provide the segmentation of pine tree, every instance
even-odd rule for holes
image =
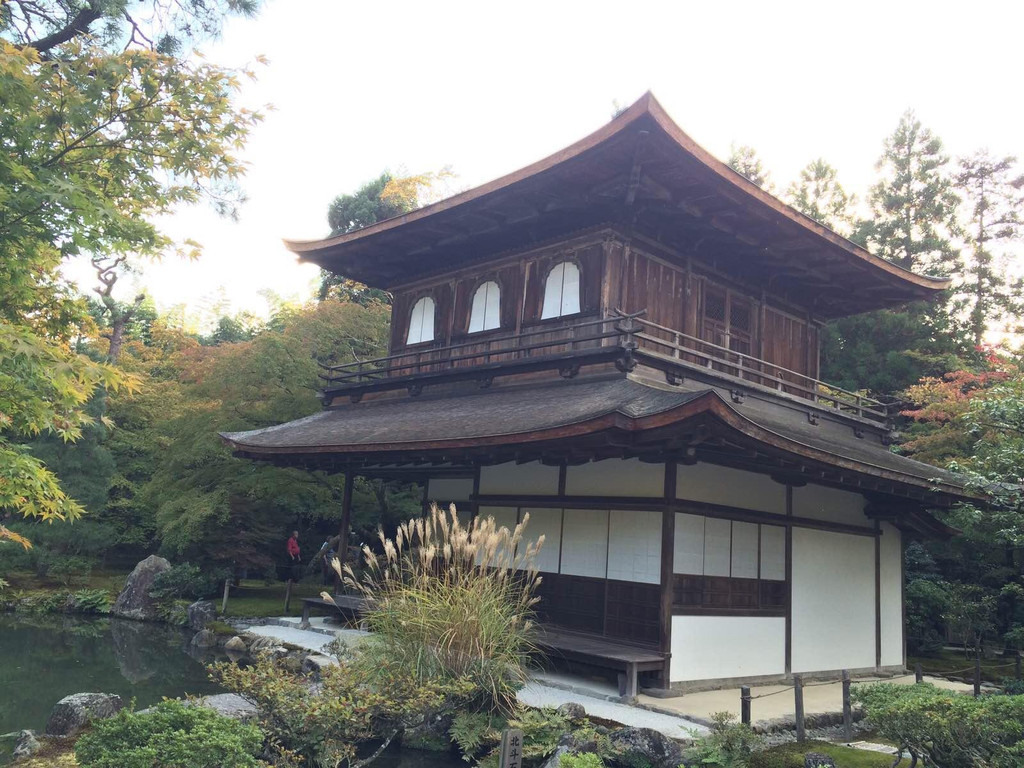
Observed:
[[[753,148],[747,145],[733,145],[727,163],[731,168],[767,191],[772,191],[773,187],[769,173]]]
[[[799,211],[841,234],[849,235],[852,229],[853,216],[851,209],[855,201],[854,196],[846,192],[838,181],[836,169],[819,157],[801,170],[798,180],[793,182],[788,189],[786,196],[790,204]]]
[[[946,276],[957,275],[961,269],[960,256],[950,240],[958,233],[956,214],[959,201],[948,169],[949,157],[943,153],[941,140],[935,136],[909,110],[902,116],[895,132],[885,140],[883,154],[876,166],[882,177],[871,190],[869,201],[873,216],[861,225],[860,232],[868,248],[894,264],[919,273]]]
[[[948,168],[949,158],[943,153],[941,140],[923,127],[911,110],[903,114],[895,131],[885,140],[883,154],[876,166],[882,176],[870,191],[871,218],[858,224],[851,238],[894,264],[917,273],[947,276],[957,280],[963,275],[962,259],[952,240],[960,233],[956,217],[958,200]],[[901,308],[871,313],[830,323],[823,338],[822,365],[824,378],[848,388],[866,388],[877,395],[897,394],[925,376],[937,376],[962,367],[970,348],[952,302],[952,291],[934,302],[916,302]]]
[[[969,254],[962,284],[958,292],[956,305],[967,317],[968,331],[976,347],[981,344],[985,333],[993,324],[1013,319],[1019,320],[1024,308],[1024,279],[1008,274],[1010,255],[1008,248],[1020,241],[1024,228],[1021,209],[1024,204],[1024,174],[1017,173],[1015,157],[996,158],[984,151],[980,151],[971,156],[960,159],[956,182],[959,191],[964,197],[964,240]]]

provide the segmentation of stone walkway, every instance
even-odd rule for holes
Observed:
[[[524,704],[535,707],[556,707],[565,703],[578,703],[584,707],[588,715],[632,727],[650,728],[674,739],[692,738],[694,734],[704,734],[708,729],[697,723],[679,716],[660,713],[629,705],[546,685],[542,681],[535,679],[530,682],[518,693],[517,698]]]

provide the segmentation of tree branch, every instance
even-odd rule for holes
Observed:
[[[80,35],[87,33],[91,24],[98,20],[102,17],[102,11],[96,2],[90,2],[88,6],[82,9],[62,28],[40,39],[26,43],[24,47],[32,47],[44,56],[50,50],[71,40]]]

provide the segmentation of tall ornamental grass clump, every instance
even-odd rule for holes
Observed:
[[[460,520],[453,504],[446,512],[433,504],[427,516],[401,524],[393,540],[380,532],[382,555],[363,547],[365,564],[359,579],[349,567],[334,566],[348,583],[369,600],[370,608],[365,622],[376,637],[376,650],[420,680],[471,680],[491,706],[508,711],[514,707],[516,693],[526,681],[529,656],[535,649],[533,611],[539,579],[534,561],[544,539],[525,544],[523,536],[529,515],[512,530],[497,525],[491,516],[478,516],[467,524]]]

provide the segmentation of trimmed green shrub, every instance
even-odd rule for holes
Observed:
[[[888,683],[854,687],[854,700],[864,706],[869,724],[881,736],[899,745],[913,756],[925,759],[928,765],[938,768],[1017,768],[1024,763],[1024,696],[985,696],[977,698],[944,691],[927,684],[903,686]]]
[[[254,768],[267,765],[257,758],[262,749],[263,737],[258,728],[224,717],[209,709],[190,705],[177,700],[165,700],[146,714],[123,710],[111,718],[94,722],[91,729],[78,740],[75,747],[76,758],[81,768]]]

